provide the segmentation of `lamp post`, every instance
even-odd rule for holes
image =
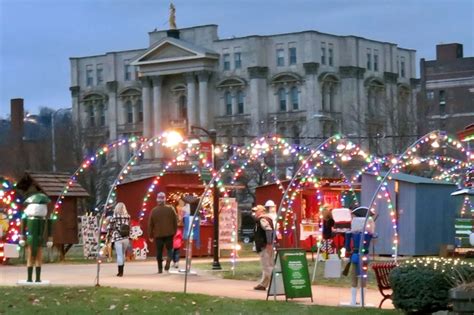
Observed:
[[[56,172],[56,158],[55,139],[55,125],[54,127],[55,121],[55,116],[58,112],[63,111],[69,111],[73,109],[71,108],[61,108],[51,113],[51,127],[52,147],[52,171],[55,172]]]
[[[213,192],[213,215],[214,219],[213,242],[213,257],[212,270],[221,270],[222,268],[219,261],[219,211],[218,207],[219,207],[218,191],[216,183],[214,183]],[[216,170],[216,156],[215,151],[217,136],[217,132],[215,129],[207,130],[201,127],[195,126],[191,126],[191,133],[193,133],[193,130],[201,130],[207,135],[211,142],[212,152],[212,162],[213,170]]]

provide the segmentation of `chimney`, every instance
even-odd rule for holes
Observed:
[[[11,99],[11,139],[14,144],[18,144],[22,141],[23,135],[23,127],[24,121],[23,123],[24,111],[24,100],[21,98],[17,98],[15,99]]]
[[[458,43],[452,43],[448,44],[441,44],[436,46],[436,57],[437,61],[451,61],[456,59],[463,58],[463,45]]]

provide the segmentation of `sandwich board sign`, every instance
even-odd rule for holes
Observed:
[[[306,252],[302,249],[278,249],[277,254],[276,261],[267,295],[267,301],[269,296],[285,295],[286,300],[296,298],[304,298],[309,297],[313,302],[311,284],[306,256]]]

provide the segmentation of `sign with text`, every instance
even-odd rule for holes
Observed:
[[[279,249],[277,253],[282,275],[286,299],[291,298],[301,298],[308,297],[312,299],[312,293],[311,284],[306,256],[306,252],[302,249]]]
[[[238,218],[237,214],[238,208],[238,204],[235,198],[219,198],[219,249],[233,249],[237,242],[238,222]]]
[[[84,257],[88,259],[92,259],[96,258],[98,249],[99,248],[98,243],[99,232],[98,219],[96,216],[89,216],[81,216],[81,228],[83,244]]]

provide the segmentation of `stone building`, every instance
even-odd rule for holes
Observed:
[[[414,88],[416,84],[415,50],[399,48],[397,44],[372,40],[354,36],[341,36],[312,31],[262,36],[258,35],[219,39],[217,25],[205,25],[187,28],[153,31],[149,33],[149,47],[145,49],[111,52],[96,56],[71,58],[71,88],[73,104],[73,115],[82,130],[88,144],[93,146],[105,141],[134,134],[152,137],[171,127],[189,131],[191,125],[208,129],[216,128],[220,142],[239,144],[266,133],[278,133],[290,138],[297,143],[303,140],[315,142],[311,137],[326,137],[336,133],[369,138],[367,144],[373,152],[381,152],[376,135],[409,134],[414,127],[408,118],[416,116]],[[147,157],[159,157],[160,152],[152,152]]]
[[[454,43],[450,44],[436,45],[436,60],[427,61],[423,59],[420,60],[421,87],[419,99],[420,121],[419,128],[421,132],[425,132],[429,130],[438,129],[444,130],[453,135],[470,124],[474,123],[474,57],[463,57],[463,44]]]

